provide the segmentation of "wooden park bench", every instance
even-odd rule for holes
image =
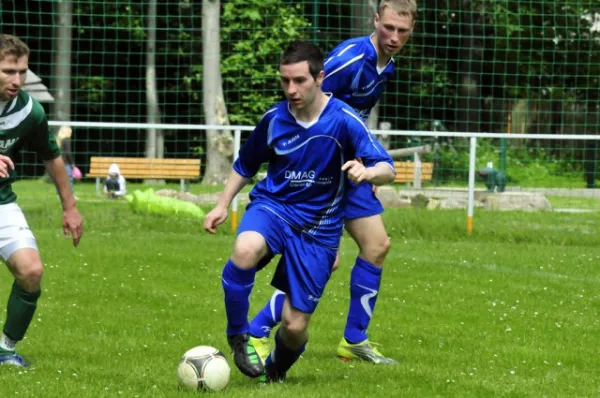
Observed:
[[[413,183],[413,187],[420,188],[422,181],[431,181],[433,174],[433,163],[425,162],[420,162],[420,173],[418,172],[418,168],[415,168],[415,162],[409,161],[395,161],[394,163],[396,174],[394,181],[396,183]]]
[[[121,174],[127,179],[180,179],[181,191],[185,192],[185,181],[198,179],[200,176],[200,159],[175,159],[153,158],[110,157],[104,157],[92,156],[90,159],[90,169],[86,177],[96,177],[96,189],[97,193],[101,193],[101,178],[106,178],[108,174],[108,170],[111,164],[115,163],[119,166]]]

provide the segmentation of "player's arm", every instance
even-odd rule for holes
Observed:
[[[70,138],[66,138],[63,140],[61,152],[62,153],[63,161],[68,165],[74,165],[74,161],[71,150],[71,142]]]
[[[245,185],[249,183],[260,168],[261,164],[267,161],[269,156],[270,150],[267,143],[267,137],[269,125],[271,118],[268,114],[263,117],[240,150],[238,158],[234,163],[232,171],[223,191],[220,196],[215,207],[205,216],[204,229],[211,233],[216,233],[217,226],[223,223],[227,218],[229,206],[235,197]]]
[[[43,159],[46,170],[56,187],[62,204],[63,212],[63,220],[62,218],[63,230],[66,237],[72,237],[74,246],[78,245],[83,232],[83,223],[80,215],[76,207],[75,199],[71,190],[68,177],[67,172],[54,136],[49,129],[45,112],[39,103],[35,102],[33,110],[35,122],[27,138],[27,145],[39,155]]]
[[[74,246],[78,245],[83,232],[83,223],[80,215],[76,207],[76,203],[70,185],[64,162],[60,156],[53,159],[43,161],[48,174],[56,186],[62,204],[63,212],[63,229],[66,237],[72,237]]]
[[[244,177],[234,170],[233,169],[223,191],[219,197],[216,207],[221,207],[227,209],[233,200],[234,197],[241,191],[243,187],[251,181],[251,178]]]
[[[351,144],[354,148],[356,157],[362,160],[350,160],[343,165],[342,170],[347,172],[348,178],[357,183],[364,181],[377,185],[383,185],[392,182],[395,177],[395,170],[392,158],[371,133],[366,126],[354,112],[347,112],[346,127],[348,131]]]
[[[75,200],[72,194],[65,166],[63,159],[60,156],[50,160],[45,160],[44,163],[46,170],[51,179],[55,184],[64,209],[68,209],[75,208],[76,206]]]
[[[350,160],[343,165],[342,170],[347,172],[348,178],[354,182],[359,183],[365,181],[378,186],[393,182],[395,175],[394,170],[390,168],[387,163],[378,163],[370,167],[365,167],[363,163],[357,160]]]

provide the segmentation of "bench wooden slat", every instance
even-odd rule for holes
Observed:
[[[399,183],[413,182],[414,178],[414,162],[402,161],[395,161],[394,164],[396,175],[394,182]],[[425,162],[421,162],[421,181],[430,181],[433,176],[433,163]]]
[[[189,177],[196,177],[200,174],[195,171],[188,171],[166,170],[121,170],[121,174],[126,178],[135,175],[149,175],[147,176],[156,175],[184,176]],[[101,171],[97,170],[98,171],[91,172],[86,175],[90,177],[97,175],[100,177],[106,177],[108,173],[105,169]]]
[[[99,178],[106,177],[108,172],[110,165],[114,163],[118,164],[121,172],[125,178],[170,179],[197,179],[200,175],[200,167],[201,163],[200,159],[173,159],[113,157],[90,157],[90,171],[85,175],[88,177],[95,177]]]
[[[94,156],[90,158],[90,162],[104,163],[113,164],[111,163],[136,164],[142,163],[167,164],[200,164],[200,159],[184,159],[162,158],[134,158],[112,157],[96,157]]]
[[[171,166],[166,167],[164,166],[157,167],[129,166],[119,167],[123,175],[126,172],[140,172],[148,170],[156,172],[160,172],[164,171],[171,172],[169,171],[191,172],[195,172],[199,170],[199,166],[179,166],[181,167]],[[89,171],[94,172],[102,172],[106,173],[109,167],[94,167]]]
[[[138,163],[134,164],[114,162],[108,163],[91,163],[89,167],[96,169],[100,168],[104,168],[108,169],[109,166],[114,163],[118,164],[120,169],[129,168],[162,168],[164,167],[169,168],[173,168],[186,167],[191,168],[196,167],[196,168],[200,167],[200,163],[191,163],[169,164],[145,163]]]

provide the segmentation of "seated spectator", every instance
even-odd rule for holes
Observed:
[[[121,175],[119,166],[113,163],[109,168],[108,175],[104,183],[104,187],[103,192],[110,198],[118,198],[123,197],[127,194],[126,187],[126,181],[123,175]]]

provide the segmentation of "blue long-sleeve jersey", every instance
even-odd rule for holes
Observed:
[[[325,78],[323,84],[323,91],[332,93],[334,97],[340,99],[352,107],[360,115],[363,120],[367,119],[372,109],[383,94],[386,82],[394,76],[394,61],[392,57],[383,69],[378,70],[377,65],[378,61],[377,52],[368,35],[344,41],[330,52],[325,60]]]
[[[326,246],[337,248],[342,231],[344,194],[347,187],[347,178],[341,168],[346,161],[360,157],[367,167],[384,161],[393,169],[393,160],[371,134],[359,116],[349,105],[331,97],[315,123],[308,125],[298,122],[290,112],[287,100],[266,112],[239,152],[239,157],[233,165],[234,170],[243,177],[253,177],[263,163],[268,163],[267,177],[258,183],[250,193],[251,206],[261,206],[277,215],[293,227],[309,235]]]

